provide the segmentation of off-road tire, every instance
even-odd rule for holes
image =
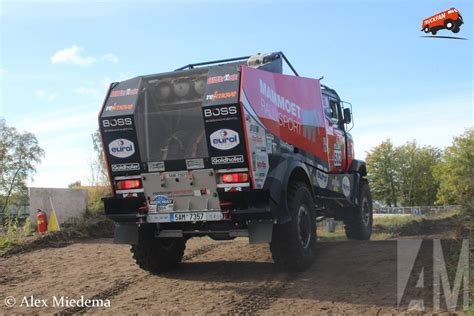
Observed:
[[[278,265],[286,270],[295,271],[301,271],[307,268],[313,263],[316,253],[316,214],[312,195],[306,184],[301,182],[293,182],[289,184],[288,193],[288,206],[291,217],[291,221],[284,224],[275,224],[273,227],[273,233],[270,245],[273,261]]]
[[[359,204],[353,208],[353,212],[348,220],[344,221],[345,227],[345,232],[348,239],[359,240],[369,240],[372,232],[373,217],[372,200],[371,193],[368,184],[366,180],[361,180],[359,186],[359,193],[358,200]]]
[[[458,33],[460,31],[460,27],[458,26],[457,26],[453,28],[452,31],[454,33]]]
[[[131,245],[131,251],[137,265],[142,269],[156,274],[168,271],[176,267],[181,261],[184,254],[186,239],[182,238],[155,238],[153,229],[141,227],[139,233],[139,240],[137,245]]]
[[[430,31],[430,30],[429,26],[427,26],[423,29],[424,33],[429,33]]]
[[[431,30],[432,35],[436,35],[437,34],[437,30]]]

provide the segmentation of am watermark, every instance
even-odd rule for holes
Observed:
[[[432,307],[433,312],[439,312],[443,310],[454,311],[461,308],[466,311],[469,306],[469,240],[465,239],[455,245],[450,241],[444,252],[441,240],[397,240],[397,308],[406,307],[410,310],[424,311],[428,306]],[[450,261],[456,260],[458,264],[448,269],[445,258],[445,253],[450,253],[449,257]],[[460,247],[459,251],[453,251],[452,247]],[[451,255],[456,253],[456,259]]]

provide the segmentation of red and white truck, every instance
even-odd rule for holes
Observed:
[[[446,29],[450,30],[454,33],[458,33],[460,30],[460,26],[464,23],[461,15],[458,10],[454,8],[449,8],[451,9],[436,14],[428,18],[424,19],[422,23],[422,27],[421,31],[427,33],[431,32],[434,36],[440,29]]]
[[[186,241],[193,236],[208,236],[216,240],[227,240],[239,237],[248,237],[251,243],[269,243],[274,261],[290,269],[304,269],[310,265],[316,254],[316,221],[329,216],[344,221],[348,239],[370,239],[372,227],[372,204],[365,163],[355,159],[352,136],[348,132],[352,121],[351,112],[335,91],[321,84],[319,80],[299,77],[283,53],[278,52],[189,65],[172,72],[137,77],[111,85],[99,116],[100,132],[114,196],[104,198],[105,214],[116,222],[115,241],[132,245],[133,256],[140,267],[151,272],[161,272],[173,268],[181,261]],[[284,59],[296,75],[281,74]]]

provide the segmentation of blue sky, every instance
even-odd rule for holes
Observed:
[[[337,90],[341,97],[353,104],[355,127],[352,132],[358,158],[365,158],[365,152],[388,137],[397,144],[416,139],[419,144],[443,147],[449,145],[453,136],[461,134],[465,128],[473,126],[473,1],[227,1],[75,1],[71,0],[39,1],[0,0],[0,115],[6,119],[8,125],[33,132],[47,153],[32,182],[32,186],[64,187],[77,180],[87,183],[90,174],[88,164],[93,155],[90,135],[97,127],[97,115],[109,82],[123,80],[134,76],[172,70],[188,63],[248,55],[260,52],[283,51],[302,76],[318,78],[324,76],[323,83]],[[421,25],[422,19],[455,6],[466,21],[457,35],[468,40],[422,38]],[[442,30],[437,35],[454,35],[450,31]]]

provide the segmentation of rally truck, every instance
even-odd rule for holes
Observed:
[[[115,242],[130,244],[134,259],[142,269],[155,273],[164,272],[177,266],[182,259],[187,239],[198,236],[207,236],[215,240],[229,240],[239,237],[248,237],[250,243],[269,243],[274,262],[288,270],[303,270],[312,263],[316,254],[316,222],[327,217],[344,221],[348,239],[368,240],[372,230],[372,202],[365,163],[354,158],[353,138],[348,132],[352,125],[351,105],[341,99],[335,90],[321,84],[320,80],[300,77],[283,53],[277,52],[188,65],[171,72],[142,76],[111,84],[99,115],[100,133],[113,196],[103,198],[105,215],[116,223]],[[282,74],[285,61],[295,75]]]

